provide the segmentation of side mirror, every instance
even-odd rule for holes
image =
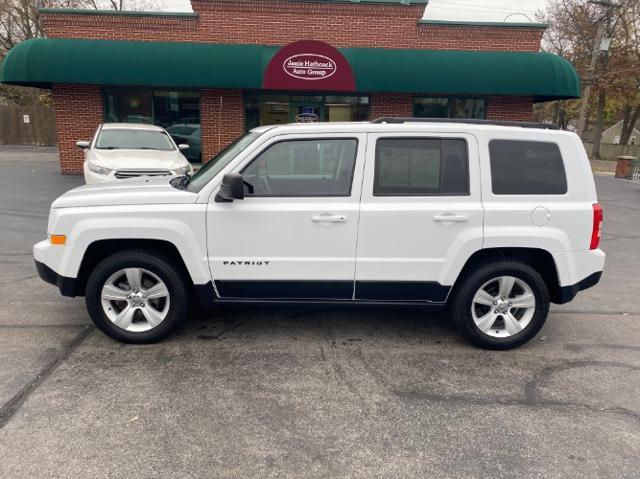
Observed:
[[[244,189],[244,183],[242,175],[237,173],[230,173],[225,175],[224,175],[220,189],[215,198],[215,202],[231,202],[237,199],[242,200],[245,198]]]
[[[90,148],[90,142],[88,141],[77,141],[76,144],[77,147],[84,150]]]
[[[191,147],[187,144],[179,144],[178,147],[179,150],[182,151],[189,149]]]

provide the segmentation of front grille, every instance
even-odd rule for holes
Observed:
[[[115,177],[119,179],[123,179],[139,177],[144,176],[170,176],[171,172],[168,170],[119,170],[115,172]]]

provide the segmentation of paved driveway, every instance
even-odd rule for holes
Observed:
[[[444,316],[427,315],[418,310],[247,308],[221,309],[210,317],[193,319],[164,344],[140,347],[117,344],[96,331],[89,321],[81,299],[66,299],[36,277],[29,248],[44,236],[50,200],[82,180],[59,176],[54,154],[17,153],[4,149],[0,158],[0,478],[233,477],[316,478],[483,477],[638,478],[640,456],[640,185],[599,175],[597,183],[606,216],[604,243],[609,262],[604,282],[569,305],[555,308],[538,338],[519,350],[501,353],[477,350],[458,338]]]

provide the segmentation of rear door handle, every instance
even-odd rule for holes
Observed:
[[[342,215],[320,214],[312,217],[311,220],[317,223],[343,223],[347,221],[347,217],[344,215]]]
[[[467,222],[470,218],[466,215],[459,215],[448,213],[442,213],[444,214],[434,216],[434,221],[439,222],[447,223],[462,222]]]

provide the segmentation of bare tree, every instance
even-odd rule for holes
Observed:
[[[127,10],[157,10],[163,7],[162,0],[0,0],[0,61],[15,46],[22,41],[43,36],[39,10],[43,8],[71,8]],[[47,103],[49,99],[48,93],[42,90],[27,88],[0,85],[0,103],[27,104]]]
[[[0,61],[9,50],[22,41],[42,36],[43,33],[39,17],[39,9],[48,7],[73,8],[84,6],[84,0],[0,0]],[[0,101],[5,103],[24,104],[34,104],[48,101],[48,95],[41,90],[0,85]]]
[[[594,144],[594,155],[599,156],[599,144],[605,122],[623,119],[623,133],[621,141],[627,142],[634,125],[640,115],[640,47],[639,43],[640,27],[640,0],[619,0],[615,7],[609,10],[611,17],[603,18],[598,6],[587,0],[551,0],[547,11],[538,15],[539,20],[550,23],[550,27],[546,33],[543,44],[545,49],[561,55],[572,62],[583,79],[583,85],[590,81],[597,94],[588,106],[587,121],[593,124]],[[600,22],[607,22],[607,37],[611,39],[609,49],[599,55],[595,78],[591,78],[587,70],[598,28]],[[566,125],[577,116],[576,102],[563,102],[539,110],[538,114]]]
[[[623,13],[620,27],[621,49],[620,62],[614,66],[614,74],[619,77],[622,99],[623,122],[620,143],[628,144],[634,128],[640,117],[640,2],[632,2]]]
[[[92,4],[93,8],[98,9],[106,9],[118,11],[156,11],[164,8],[164,4],[163,0],[89,0]]]
[[[577,0],[551,0],[546,11],[537,13],[537,21],[550,24],[543,38],[543,48],[547,51],[558,54],[571,62],[576,68],[581,76],[585,76],[585,67],[588,62],[597,27],[594,22],[597,16],[597,11],[585,1]],[[536,114],[540,120],[550,121],[565,129],[569,128],[573,121],[577,118],[581,102],[574,100],[563,100],[536,107]]]

